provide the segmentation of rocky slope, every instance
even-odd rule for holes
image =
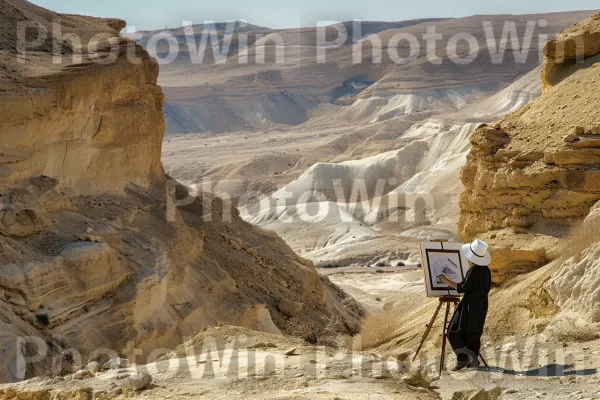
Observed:
[[[173,348],[205,326],[224,322],[277,333],[288,331],[291,323],[304,324],[316,332],[335,321],[339,330],[349,332],[356,328],[356,319],[360,312],[354,301],[325,279],[320,278],[311,263],[296,256],[280,238],[244,223],[233,208],[216,198],[188,198],[184,206],[174,207],[170,198],[187,197],[187,193],[164,175],[160,160],[164,124],[161,88],[157,86],[158,64],[140,47],[118,35],[125,22],[67,15],[59,15],[20,0],[2,1],[0,41],[5,50],[0,57],[0,230],[0,314],[1,348],[0,381],[11,381],[46,372],[50,357],[71,346],[83,352],[105,347],[125,356],[133,356],[136,348],[142,350],[142,358],[158,347]],[[50,35],[46,43],[27,53],[24,64],[18,62],[16,50],[16,23],[27,21],[49,26],[57,18],[63,19],[63,37]],[[17,336],[36,336],[51,346],[48,355],[38,363],[25,367],[15,361],[24,350],[17,341]],[[98,33],[105,33],[106,43],[96,51],[88,51],[85,43]],[[52,63],[52,43],[61,45],[64,63]],[[67,34],[77,34],[83,41],[81,47],[65,39]],[[116,56],[114,62],[93,62],[111,53]],[[127,57],[136,54],[139,64]]]
[[[460,233],[464,242],[480,236],[494,246],[494,280],[502,283],[508,276],[536,268],[560,256],[560,244],[571,228],[583,220],[600,197],[600,183],[598,171],[600,164],[600,130],[597,109],[600,99],[597,89],[600,81],[600,13],[562,32],[558,38],[547,45],[544,51],[546,58],[542,75],[546,91],[542,97],[492,126],[483,127],[476,131],[471,140],[473,147],[461,176],[466,189],[461,198]],[[564,47],[564,58],[560,53]],[[556,64],[562,58],[565,62]],[[575,62],[579,56],[580,63]]]

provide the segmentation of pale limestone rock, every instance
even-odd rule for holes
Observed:
[[[138,391],[145,390],[151,385],[152,381],[152,376],[146,373],[138,373],[128,379],[128,386],[131,390]]]
[[[401,378],[402,382],[408,385],[417,387],[428,388],[430,387],[430,382],[423,375],[421,371],[417,370],[413,370]]]
[[[103,370],[118,369],[126,368],[130,367],[129,360],[122,358],[116,358],[109,360],[102,368]]]
[[[237,240],[231,239],[230,242],[231,246],[235,249],[239,251],[242,250],[242,245],[240,240],[239,239]]]
[[[284,352],[284,355],[288,356],[292,356],[296,354],[297,349],[296,348],[292,348],[287,350]]]
[[[100,365],[98,362],[92,361],[87,364],[86,369],[92,373],[96,373],[100,371]]]
[[[73,377],[73,379],[78,380],[83,380],[92,376],[91,372],[90,371],[86,369],[87,370],[80,370],[75,373]]]
[[[569,325],[575,328],[581,327],[596,332],[600,329],[600,305],[598,291],[600,284],[600,243],[597,239],[592,241],[587,237],[580,240],[587,240],[587,247],[585,243],[580,255],[576,255],[567,259],[561,267],[546,284],[545,288],[561,310],[551,323],[550,326]],[[598,226],[594,224],[594,231]],[[582,338],[586,335],[582,331]]]

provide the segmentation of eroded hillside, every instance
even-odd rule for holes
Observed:
[[[164,123],[162,90],[157,85],[158,65],[141,47],[118,35],[125,22],[56,14],[21,0],[4,0],[0,11],[2,54],[0,58],[0,254],[0,328],[2,332],[0,381],[12,381],[47,372],[48,357],[26,367],[15,361],[23,350],[16,337],[37,336],[50,346],[49,357],[71,346],[81,351],[104,347],[124,356],[135,356],[135,348],[143,351],[136,362],[141,362],[148,351],[160,347],[173,348],[204,327],[223,322],[275,333],[288,330],[290,319],[318,330],[333,320],[341,331],[353,331],[360,312],[354,301],[325,279],[319,277],[312,263],[296,256],[280,238],[242,222],[236,211],[216,198],[189,198],[184,190],[164,175],[160,159]],[[19,63],[15,35],[17,22],[43,25],[49,32],[47,40],[26,53]],[[94,51],[85,46],[93,36],[102,33],[103,39]],[[53,44],[58,44],[64,62],[53,62]],[[56,19],[62,20],[62,37],[50,25]],[[84,45],[79,46],[65,35],[78,35]]]

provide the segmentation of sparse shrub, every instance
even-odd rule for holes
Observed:
[[[345,325],[341,319],[336,316],[332,316],[323,327],[316,326],[309,322],[298,317],[288,320],[285,330],[289,335],[300,337],[308,343],[313,345],[317,345],[338,348],[345,347],[347,344],[344,336],[347,332]]]
[[[84,368],[90,361],[101,361],[92,358],[93,352],[90,345],[80,351],[72,350],[63,351],[59,344],[52,342],[52,345],[48,347],[52,350],[51,351],[48,356],[51,364],[46,368],[45,375],[48,378],[53,378],[66,376]]]
[[[397,312],[391,311],[385,311],[378,313],[372,314],[363,320],[361,327],[361,345],[362,349],[366,349],[375,347],[391,341],[395,336],[397,329],[398,329],[399,319]]]
[[[402,267],[406,266],[406,263],[404,261],[400,261],[395,265],[398,267]]]
[[[46,378],[53,378],[65,376],[73,373],[75,369],[73,364],[74,362],[71,354],[67,353],[56,353],[52,356],[51,365],[45,372]]]
[[[379,261],[376,265],[376,267],[384,267],[386,266],[385,262],[380,261],[380,263]]]

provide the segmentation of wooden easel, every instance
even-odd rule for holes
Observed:
[[[444,304],[446,305],[443,327],[443,332],[442,347],[440,361],[440,369],[439,373],[441,374],[445,367],[445,360],[447,337],[449,327],[450,307],[453,303],[455,311],[460,301],[460,298],[453,296],[445,296],[440,298],[439,299],[439,304],[430,321],[426,326],[426,330],[421,340],[420,344],[414,357],[413,362],[416,360],[424,344],[432,329],[438,315]]]

